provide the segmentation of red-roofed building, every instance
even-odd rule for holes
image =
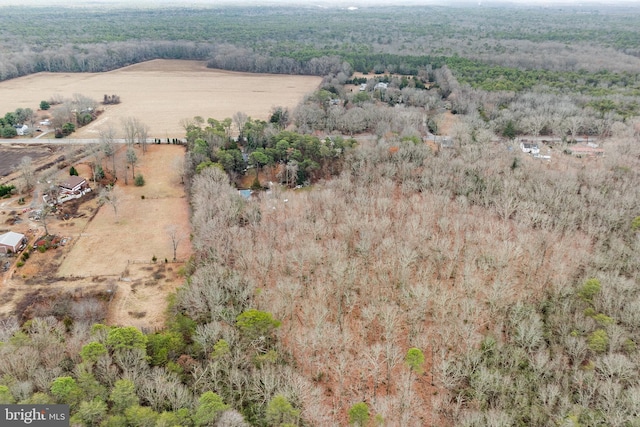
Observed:
[[[578,146],[570,146],[568,149],[573,155],[578,156],[604,156],[604,149],[586,146],[576,145]]]

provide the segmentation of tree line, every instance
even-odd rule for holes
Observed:
[[[414,75],[427,66],[436,69],[446,64],[464,80],[491,90],[520,90],[536,83],[553,87],[552,82],[561,82],[560,89],[569,84],[593,91],[635,81],[639,61],[631,43],[638,37],[637,15],[632,8],[624,18],[613,10],[593,9],[578,15],[575,9],[557,10],[503,8],[498,20],[494,10],[475,8],[386,7],[379,10],[358,10],[359,25],[353,26],[348,12],[330,9],[322,10],[263,7],[259,16],[250,8],[161,9],[137,10],[96,8],[81,16],[72,9],[18,7],[2,10],[8,24],[3,28],[7,35],[0,63],[0,81],[42,71],[101,72],[156,58],[209,60],[210,66],[239,71],[324,75],[342,68],[347,62],[352,70],[364,72],[394,72]],[[556,41],[558,33],[571,42],[571,47]],[[612,37],[628,41],[612,46]],[[504,77],[497,83],[490,83],[496,75]],[[324,22],[331,22],[331,30],[325,29]],[[379,32],[382,24],[389,33]],[[60,28],[74,29],[60,33]],[[134,16],[136,25],[129,25]]]

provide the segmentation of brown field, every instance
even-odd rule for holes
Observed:
[[[136,117],[149,127],[149,138],[184,138],[184,130],[180,124],[181,120],[200,116],[204,118],[225,119],[240,111],[255,119],[267,119],[272,107],[279,106],[293,109],[305,94],[315,91],[321,81],[320,77],[258,74],[231,72],[206,68],[206,64],[200,61],[154,60],[105,73],[40,73],[0,83],[0,114],[22,108],[38,109],[40,101],[49,99],[56,94],[69,99],[75,94],[81,94],[101,102],[105,94],[117,94],[121,99],[121,104],[105,106],[103,113],[96,122],[74,133],[74,138],[96,138],[99,126],[112,122],[118,128],[123,118]]]
[[[31,146],[27,147],[18,145],[12,146],[4,146],[0,147],[0,177],[6,176],[13,172],[23,157],[30,157],[33,161],[37,162],[41,159],[50,157],[60,151],[60,147],[44,146]]]
[[[162,327],[167,295],[183,282],[179,272],[190,253],[188,203],[179,176],[173,165],[175,159],[184,155],[184,146],[165,145],[150,145],[146,154],[137,148],[140,161],[136,171],[145,177],[146,183],[144,187],[126,186],[120,180],[116,190],[120,195],[117,218],[110,204],[99,207],[97,198],[90,196],[78,203],[77,213],[67,220],[51,217],[48,221],[49,233],[66,238],[68,242],[65,246],[42,253],[33,251],[23,267],[16,267],[17,258],[7,258],[14,265],[10,271],[3,274],[0,286],[0,317],[11,314],[26,294],[35,291],[54,293],[70,292],[79,295],[110,290],[114,295],[108,310],[108,323],[152,327]],[[18,206],[17,197],[2,201],[0,215],[2,222],[1,230],[12,230],[26,234],[32,244],[43,232],[42,224],[29,219],[26,211],[30,203]],[[175,225],[181,238],[177,250],[177,262],[173,262],[173,246],[166,228]],[[89,179],[91,171],[86,163],[75,163],[80,175]],[[55,180],[63,179],[69,171],[63,168]],[[17,215],[20,219],[14,224],[9,224],[8,219]],[[154,255],[158,261],[151,262]]]

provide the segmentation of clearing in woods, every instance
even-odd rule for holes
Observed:
[[[112,299],[108,309],[107,323],[152,328],[163,326],[166,296],[183,282],[179,271],[190,254],[188,203],[175,161],[184,155],[183,145],[149,145],[145,154],[140,147],[136,148],[139,161],[135,172],[144,175],[146,183],[140,187],[133,186],[131,176],[126,187],[121,175],[115,190],[118,194],[117,215],[111,204],[105,204],[99,207],[97,189],[78,204],[77,212],[66,220],[51,216],[47,221],[48,232],[65,240],[65,245],[42,253],[32,249],[29,259],[19,268],[15,258],[10,258],[13,265],[10,271],[3,273],[1,289],[0,317],[11,314],[26,295],[40,289],[50,295],[71,292],[75,297],[106,292]],[[17,197],[2,204],[2,229],[9,229],[27,234],[31,245],[43,234],[42,223],[28,218],[29,213],[19,204]],[[174,226],[177,239],[177,262],[173,261],[173,247],[170,229]],[[91,177],[88,163],[76,164],[81,177]],[[17,216],[19,221],[10,225],[6,221]]]

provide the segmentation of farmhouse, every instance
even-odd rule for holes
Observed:
[[[77,176],[69,176],[66,180],[58,185],[58,196],[56,200],[49,200],[49,195],[45,194],[43,197],[44,202],[52,205],[61,204],[69,200],[79,198],[91,191],[91,189],[84,178]]]
[[[67,178],[67,180],[59,184],[61,194],[77,194],[88,187],[86,179],[76,176],[72,175]]]
[[[521,141],[520,146],[521,150],[525,153],[534,154],[539,154],[540,150],[536,142],[530,142],[526,140],[522,140],[524,141]]]
[[[383,82],[379,82],[374,86],[374,90],[386,90],[388,87],[388,83]]]
[[[26,237],[22,234],[10,231],[1,235],[0,236],[0,252],[5,254],[10,253],[16,253],[25,247],[27,241]]]
[[[23,125],[16,125],[14,126],[16,130],[18,136],[23,136],[28,133],[29,129],[30,128],[26,125],[22,124]]]

